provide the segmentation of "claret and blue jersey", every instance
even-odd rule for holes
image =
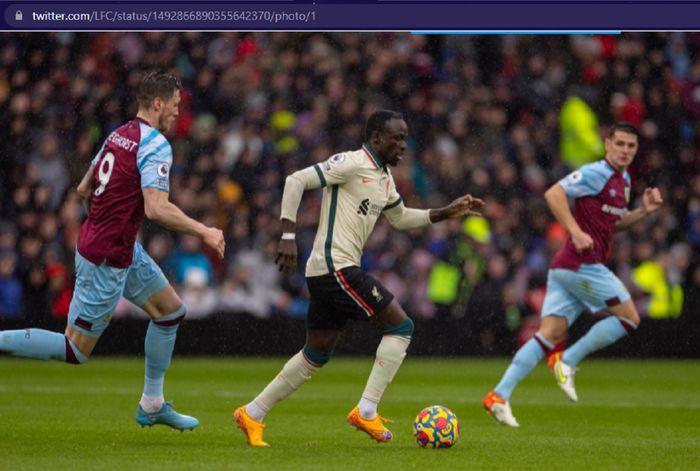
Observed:
[[[558,182],[569,197],[574,198],[573,217],[584,232],[588,233],[595,243],[592,249],[580,254],[576,250],[570,237],[554,257],[551,264],[551,268],[563,268],[575,270],[582,264],[604,263],[608,256],[616,224],[627,211],[630,198],[631,179],[627,172],[621,173],[616,170],[605,159],[583,166]]]
[[[94,191],[90,213],[81,228],[77,246],[78,252],[90,262],[99,265],[105,262],[108,266],[116,268],[125,268],[131,265],[136,237],[144,214],[144,203],[142,188],[153,187],[169,192],[169,174],[172,161],[172,149],[164,135],[144,121],[137,118],[123,125],[110,134],[92,162]]]

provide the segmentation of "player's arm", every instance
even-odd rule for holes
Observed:
[[[77,193],[82,198],[84,207],[89,214],[90,211],[91,201],[93,194],[93,174],[95,169],[100,161],[100,158],[108,140],[105,140],[96,155],[92,160],[88,170],[77,187]]]
[[[281,208],[282,236],[278,246],[278,252],[275,262],[279,267],[279,271],[290,273],[296,271],[297,261],[297,246],[295,241],[297,212],[305,190],[321,188],[327,183],[326,179],[320,166],[316,164],[293,173],[286,178],[282,197]]]
[[[150,187],[144,187],[142,191],[144,197],[145,209],[145,213],[148,218],[174,231],[199,237],[204,243],[215,250],[222,259],[224,255],[225,245],[222,230],[212,227],[208,227],[201,223],[189,217],[174,204],[169,201],[168,196],[168,192],[158,188]]]
[[[94,168],[93,164],[91,165],[76,188],[78,195],[82,198],[84,206],[87,212],[91,211],[90,210],[90,206],[92,193],[93,189],[92,179]]]
[[[455,200],[445,207],[425,210],[410,208],[405,207],[400,197],[394,203],[390,203],[384,210],[384,213],[392,226],[398,230],[410,230],[422,227],[448,219],[464,217],[468,215],[481,215],[473,209],[483,206],[483,202],[480,198],[475,198],[467,194]]]
[[[295,238],[296,230],[296,216],[303,194],[305,190],[315,189],[331,185],[339,185],[345,183],[356,171],[358,162],[345,154],[340,153],[330,157],[327,161],[310,166],[293,173],[286,178],[283,193],[281,207],[281,216],[283,233],[278,248],[278,253],[275,261],[281,271],[289,273],[294,272],[297,266],[297,250]]]
[[[642,206],[625,214],[618,222],[615,228],[615,232],[620,232],[626,230],[635,224],[660,208],[664,201],[658,188],[653,187],[645,189],[642,199]]]
[[[545,199],[552,213],[558,221],[562,224],[572,237],[572,241],[578,253],[593,249],[593,240],[590,235],[582,230],[572,215],[569,205],[567,194],[560,183],[555,183],[544,194]]]
[[[148,130],[144,129],[146,138],[142,137],[136,157],[137,165],[141,178],[141,187],[144,200],[144,208],[146,216],[150,219],[174,231],[199,237],[203,243],[216,251],[220,258],[224,257],[225,243],[222,230],[213,227],[209,227],[189,217],[174,204],[169,201],[169,170],[172,163],[172,150],[170,145],[163,135],[154,129]]]

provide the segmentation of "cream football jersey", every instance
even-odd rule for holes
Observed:
[[[366,145],[358,150],[335,154],[324,162],[313,165],[324,190],[319,224],[311,254],[306,266],[306,276],[316,276],[330,273],[349,266],[359,266],[363,248],[378,218],[384,210],[393,208],[402,203],[389,168],[382,165]]]

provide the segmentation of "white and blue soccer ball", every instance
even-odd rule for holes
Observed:
[[[414,420],[413,431],[418,445],[425,448],[451,448],[457,441],[459,436],[460,428],[459,422],[456,416],[449,408],[439,405],[435,405],[426,408],[421,411]]]

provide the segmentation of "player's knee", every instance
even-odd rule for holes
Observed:
[[[539,330],[538,328],[538,334],[552,344],[556,344],[563,340],[569,327],[566,318],[553,315],[543,317]]]
[[[636,329],[641,321],[640,317],[634,305],[631,300],[629,300],[612,309],[611,308],[611,313],[618,317],[622,321]]]
[[[405,320],[400,323],[390,327],[386,329],[381,333],[384,335],[398,335],[411,338],[414,330],[414,322],[408,316]]]
[[[323,352],[312,348],[307,344],[302,349],[303,354],[310,362],[319,367],[324,365],[331,359],[332,351]]]
[[[566,332],[566,330],[562,331],[558,329],[541,329],[536,333],[543,338],[551,344],[555,345],[563,340]]]
[[[638,327],[641,321],[639,315],[634,311],[634,315],[622,316],[617,317],[621,324],[629,334],[633,333]]]
[[[183,303],[178,309],[171,313],[153,320],[151,321],[158,326],[163,327],[170,327],[177,326],[185,318],[187,311],[186,305]]]
[[[547,335],[543,335],[544,338],[552,344],[556,345],[564,339],[564,335],[563,333],[555,332],[551,332]]]
[[[633,324],[634,324],[635,328],[638,327],[641,321],[639,314],[638,314],[635,309],[630,315],[626,316],[626,320],[627,320]]]
[[[90,355],[83,354],[68,337],[65,337],[66,349],[66,362],[71,364],[75,364],[77,365],[86,363]]]

